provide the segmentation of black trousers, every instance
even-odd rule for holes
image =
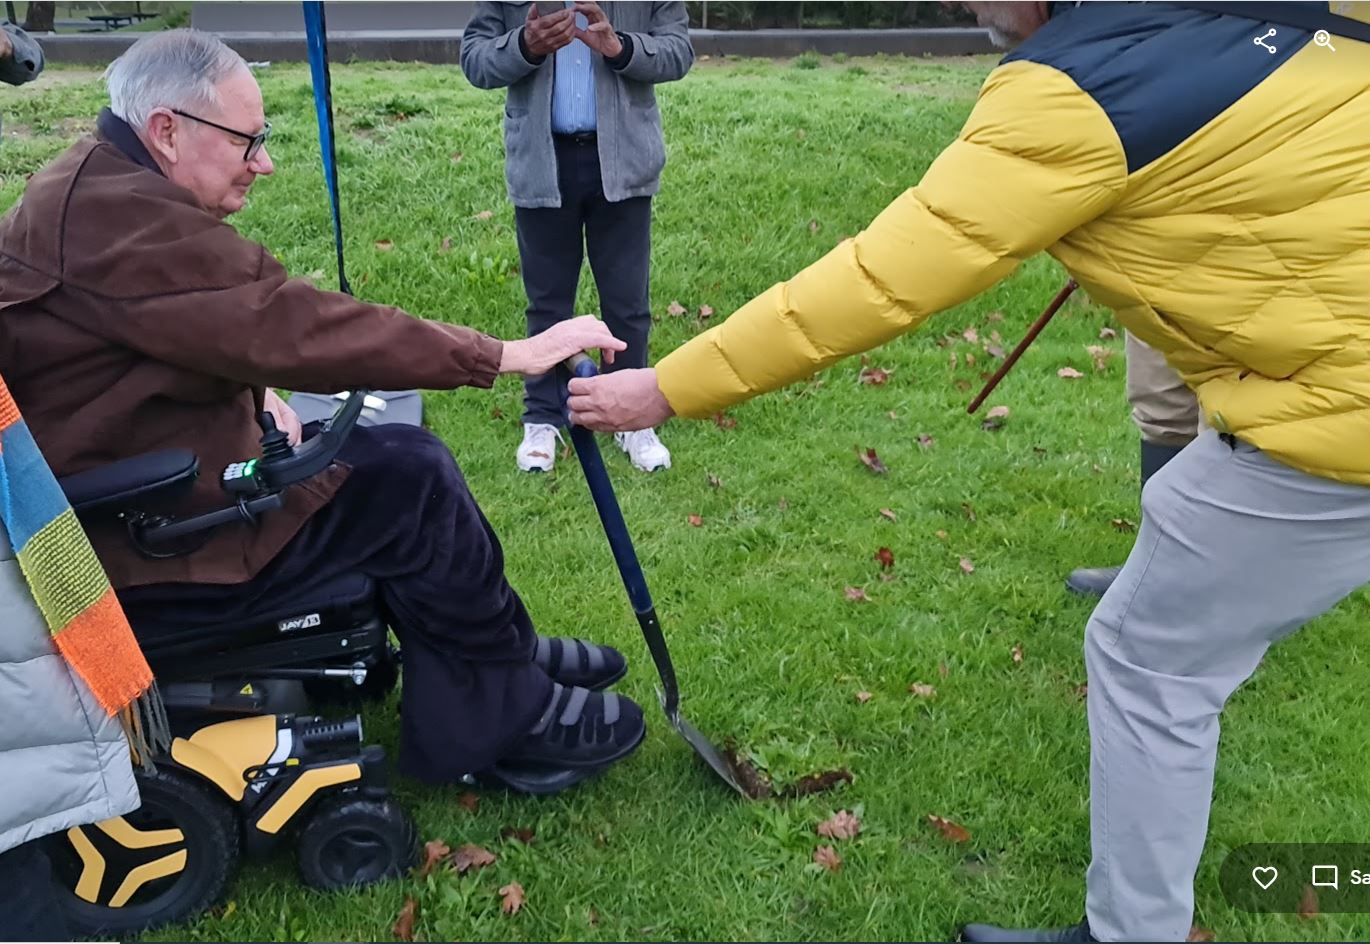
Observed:
[[[393,424],[353,429],[339,456],[353,470],[332,501],[313,516],[271,564],[246,585],[163,584],[120,591],[119,596],[135,628],[142,616],[162,626],[172,619],[183,625],[204,626],[244,619],[263,608],[263,601],[286,599],[301,586],[331,574],[362,571],[377,581],[387,617],[404,650],[400,768],[409,775],[433,782],[449,781],[491,765],[534,725],[551,695],[551,679],[531,662],[535,641],[534,627],[521,601],[505,578],[502,545],[470,492],[447,446],[419,427]]]
[[[72,937],[56,897],[56,888],[49,861],[38,841],[31,841],[0,854],[0,941],[71,941]]]
[[[557,208],[516,208],[516,226],[522,276],[528,300],[527,327],[530,336],[572,316],[582,262],[587,253],[600,299],[600,314],[613,334],[628,344],[627,350],[617,354],[610,370],[646,367],[651,320],[649,292],[651,197],[640,197],[609,203],[603,192],[596,139],[554,136],[562,205]],[[566,421],[555,372],[525,380],[524,422],[563,426]]]

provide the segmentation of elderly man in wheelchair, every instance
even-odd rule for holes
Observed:
[[[157,673],[171,712],[276,711],[304,681],[385,689],[395,673],[385,627],[393,630],[403,649],[400,768],[431,783],[486,777],[535,793],[559,790],[629,755],[645,735],[641,709],[626,697],[603,691],[627,671],[620,653],[582,640],[541,637],[504,574],[502,548],[444,443],[417,426],[352,426],[362,398],[349,400],[332,424],[311,437],[272,386],[325,393],[346,389],[489,387],[499,373],[541,374],[576,351],[624,347],[591,316],[566,322],[533,339],[507,342],[289,279],[276,259],[223,221],[243,206],[254,179],[273,172],[261,92],[243,60],[211,35],[178,29],[139,40],[107,72],[110,100],[94,132],[32,177],[22,198],[0,225],[0,368],[48,461],[61,478]]]

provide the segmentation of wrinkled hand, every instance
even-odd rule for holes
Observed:
[[[575,28],[574,38],[578,38],[593,50],[610,59],[622,54],[623,44],[598,3],[583,0],[575,3],[574,11],[587,19],[587,29]]]
[[[264,399],[264,409],[274,417],[278,429],[286,433],[290,445],[294,446],[300,444],[302,437],[302,424],[296,412],[270,388],[266,388]]]
[[[540,15],[535,2],[530,7],[524,30],[524,43],[531,56],[544,57],[569,44],[576,36],[577,31],[574,12],[570,8],[547,16]]]
[[[660,390],[655,368],[623,370],[590,378],[575,378],[570,381],[568,403],[570,420],[573,424],[600,431],[629,431],[656,427],[674,415],[674,411]]]
[[[531,376],[545,373],[574,354],[600,350],[606,363],[613,363],[614,352],[625,350],[628,345],[614,336],[600,319],[592,315],[585,315],[559,322],[541,333],[530,338],[505,342],[499,368],[499,373],[518,373]]]

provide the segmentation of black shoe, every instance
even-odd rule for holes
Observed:
[[[1094,568],[1080,568],[1072,571],[1066,580],[1066,587],[1074,593],[1085,596],[1101,596],[1107,591],[1122,569],[1121,566]]]
[[[626,658],[614,648],[571,638],[551,638],[538,635],[533,662],[556,682],[569,686],[600,690],[606,688],[623,677],[627,670]]]
[[[1090,931],[1087,920],[1079,924],[1065,928],[1049,929],[1009,929],[983,924],[969,924],[964,926],[959,933],[958,940],[968,942],[1032,942],[1072,944],[1076,942],[1096,942]]]
[[[550,701],[539,719],[520,743],[499,761],[501,765],[537,765],[552,768],[603,768],[625,757],[638,747],[645,735],[645,723],[641,708],[629,698],[618,694],[593,692],[583,687],[567,687],[555,682]]]

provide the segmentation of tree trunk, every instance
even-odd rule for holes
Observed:
[[[29,2],[27,8],[23,29],[28,32],[51,32],[54,28],[56,2]]]

